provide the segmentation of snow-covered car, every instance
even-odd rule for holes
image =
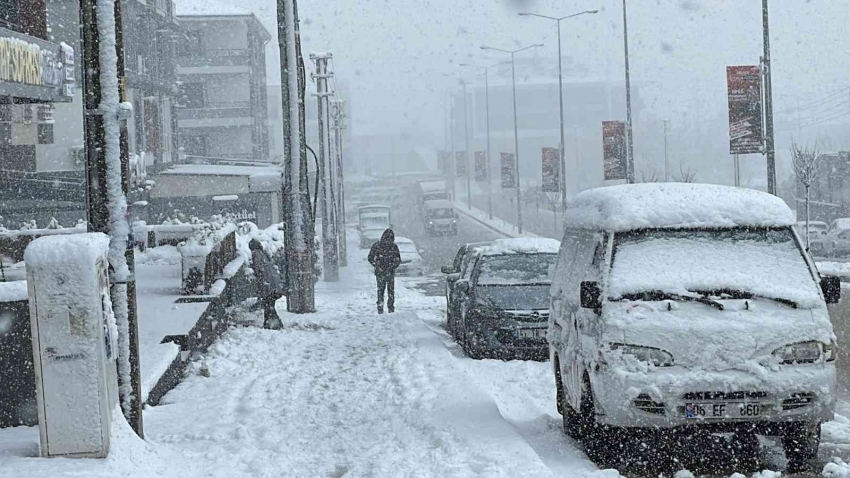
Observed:
[[[833,221],[830,225],[829,229],[823,239],[823,246],[825,254],[829,256],[846,256],[850,255],[850,218],[840,218]]]
[[[424,272],[422,259],[414,242],[408,238],[402,237],[395,237],[395,243],[399,249],[401,259],[401,263],[396,271],[396,275],[422,275]]]
[[[469,270],[469,265],[475,254],[476,250],[491,244],[491,242],[483,242],[471,243],[461,246],[455,256],[452,265],[442,267],[440,271],[446,275],[446,287],[445,291],[446,299],[446,327],[449,333],[454,337],[455,335],[455,318],[457,314],[457,301],[453,294],[453,287],[456,281],[463,277]]]
[[[828,230],[828,225],[822,221],[808,221],[808,232],[809,250],[812,255],[819,256],[824,253],[824,239]],[[804,245],[806,240],[807,229],[805,221],[799,221],[796,226],[798,233],[801,235]]]
[[[593,459],[607,460],[616,440],[628,440],[632,431],[732,433],[738,449],[755,456],[759,444],[756,434],[781,436],[790,467],[799,467],[817,453],[821,423],[833,420],[836,380],[836,343],[826,304],[838,302],[841,287],[836,278],[821,278],[793,230],[794,215],[781,199],[759,191],[706,184],[659,183],[605,187],[581,192],[568,207],[564,237],[551,292],[551,315],[549,321],[550,356],[556,380],[558,410],[562,413],[565,431],[582,440]]]
[[[477,250],[468,268],[469,272],[455,283],[454,287],[458,309],[456,335],[470,358],[545,358],[548,351],[546,336],[549,311],[549,290],[560,244],[557,240],[542,238],[498,239],[489,245]]]

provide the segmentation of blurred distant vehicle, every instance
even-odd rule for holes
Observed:
[[[401,263],[396,272],[397,275],[423,275],[424,271],[421,257],[414,242],[408,238],[402,237],[396,237],[395,244],[398,246],[401,257]]]
[[[423,206],[422,215],[426,230],[430,235],[445,234],[457,235],[457,220],[458,216],[454,209],[453,205],[450,201],[443,199],[426,201]]]
[[[840,218],[833,221],[822,241],[825,254],[829,256],[845,256],[850,255],[850,218]]]
[[[421,214],[427,201],[438,200],[448,200],[448,193],[444,179],[427,179],[418,181],[416,186],[417,190],[417,206]]]
[[[384,205],[367,205],[358,208],[358,230],[360,235],[359,240],[360,248],[365,249],[370,248],[373,244],[379,240],[384,230],[392,227],[391,218],[391,207]]]
[[[813,255],[822,255],[824,252],[824,240],[828,230],[828,226],[825,222],[819,221],[809,221],[808,225],[809,247],[810,253]],[[797,223],[797,229],[801,236],[805,245],[806,227],[806,221],[801,221]]]

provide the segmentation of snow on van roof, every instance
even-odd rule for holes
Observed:
[[[646,228],[761,226],[787,226],[795,224],[795,218],[789,207],[778,197],[756,190],[719,185],[684,183],[652,183],[602,187],[585,191],[577,195],[567,211],[567,227],[572,227],[621,231]]]
[[[481,255],[525,254],[544,253],[549,253],[558,254],[560,247],[560,242],[554,239],[544,238],[511,238],[509,239],[499,239],[495,240],[490,244],[479,249]]]
[[[446,188],[445,180],[441,179],[435,180],[425,180],[419,181],[420,188],[424,193],[444,191]]]
[[[424,202],[425,206],[429,208],[448,208],[453,209],[453,205],[451,201],[444,199],[436,199],[430,200]]]
[[[831,227],[833,227],[837,229],[850,229],[850,218],[840,218],[835,220],[834,220]]]

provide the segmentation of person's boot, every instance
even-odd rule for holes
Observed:
[[[383,308],[382,306],[378,306],[377,308],[378,314],[383,314]]]
[[[388,313],[394,313],[394,306],[388,306]]]

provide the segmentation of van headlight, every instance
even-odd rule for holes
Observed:
[[[834,361],[836,357],[836,344],[833,342],[827,345],[817,341],[808,341],[787,345],[779,348],[773,351],[772,355],[776,357],[782,364],[809,363],[814,363],[822,361]]]
[[[626,344],[615,343],[611,345],[611,349],[621,351],[621,353],[630,355],[642,362],[652,364],[657,367],[668,367],[673,366],[674,362],[672,354],[663,350],[657,348]]]

